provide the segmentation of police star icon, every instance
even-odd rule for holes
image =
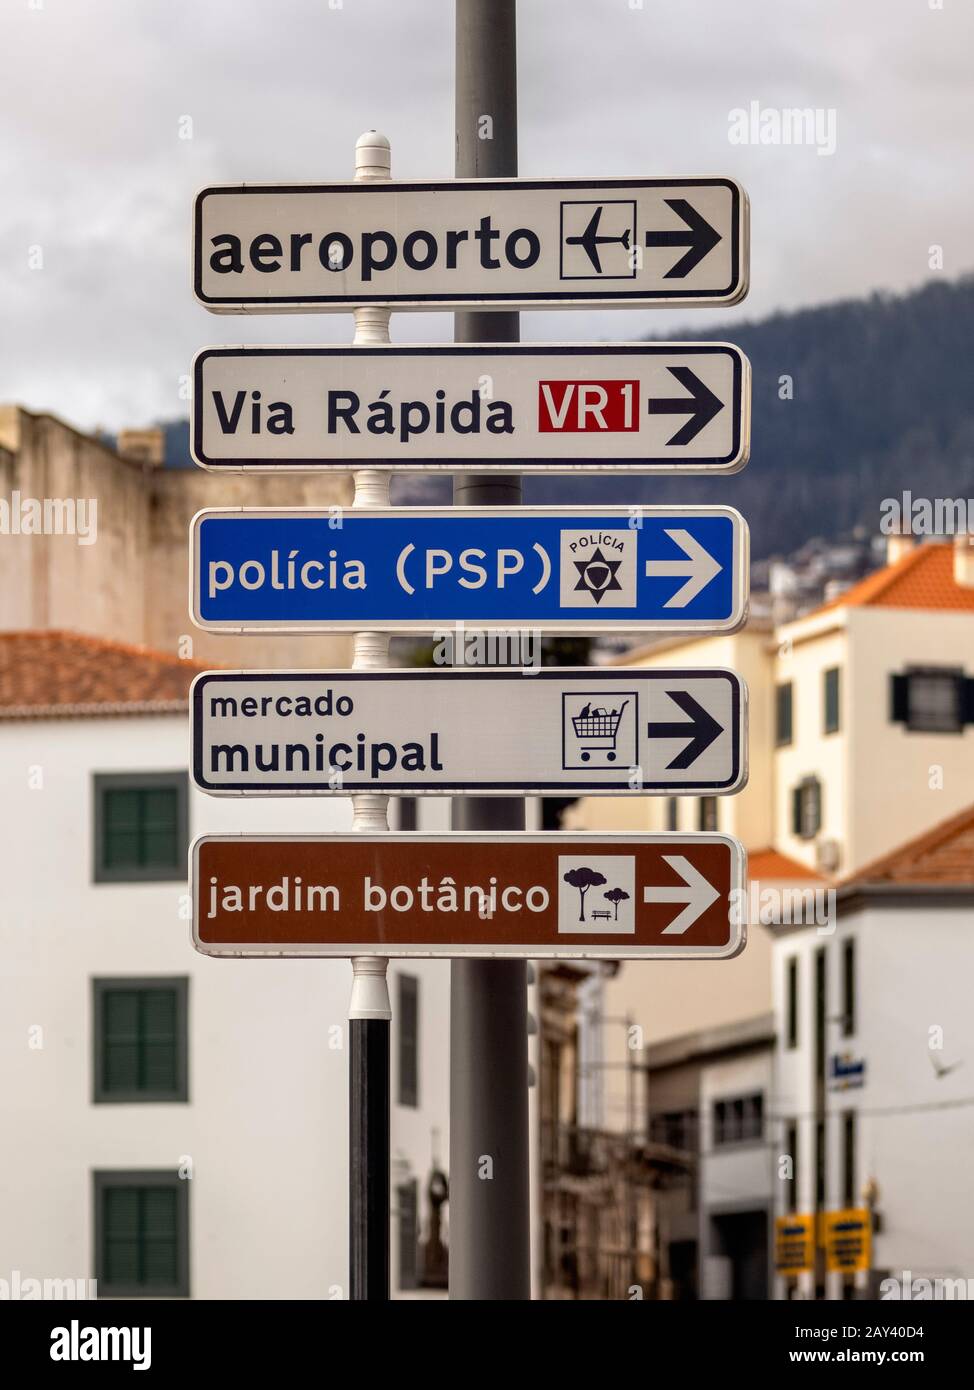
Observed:
[[[589,557],[573,562],[580,576],[574,587],[575,591],[589,592],[596,604],[600,604],[603,597],[608,591],[621,591],[621,586],[616,576],[622,561],[607,559],[600,548],[596,548]]]

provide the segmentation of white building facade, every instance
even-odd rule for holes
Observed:
[[[974,976],[974,812],[968,810],[868,869],[840,889],[834,930],[805,927],[780,933],[774,948],[774,985],[777,1040],[774,1137],[779,1166],[774,1185],[777,1215],[870,1207],[874,1213],[871,1268],[852,1277],[826,1272],[820,1255],[817,1270],[775,1284],[777,1297],[894,1297],[914,1280],[965,1280],[963,1297],[974,1297],[974,1211],[970,1199],[970,1155],[974,1146],[974,1104],[970,1067],[974,1052],[969,983]]]
[[[115,712],[33,717],[8,703],[0,716],[0,766],[5,790],[0,815],[4,886],[0,917],[3,1108],[9,1155],[0,1203],[0,1278],[98,1278],[100,1293],[232,1298],[344,1298],[348,1291],[347,1014],[352,971],[345,960],[240,961],[204,958],[192,948],[185,846],[203,832],[349,830],[349,800],[207,798],[188,786],[189,729],[185,708],[153,713],[122,704]],[[430,1213],[426,1189],[431,1170],[448,1168],[449,963],[393,960],[388,971],[392,1006],[392,1116],[393,1292],[413,1293],[421,1280]],[[82,686],[87,662],[110,659],[84,649],[76,653]]]

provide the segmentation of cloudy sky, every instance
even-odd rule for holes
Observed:
[[[352,335],[350,315],[215,318],[194,303],[190,286],[190,208],[196,189],[212,182],[346,179],[352,174],[355,139],[374,126],[392,139],[394,175],[404,178],[450,177],[453,172],[453,6],[450,0],[0,0],[0,189],[0,399],[58,413],[83,427],[135,425],[187,413],[179,385],[197,348],[210,343],[344,341]],[[519,23],[520,174],[527,176],[727,174],[744,183],[752,202],[752,290],[743,306],[723,313],[600,311],[524,315],[521,336],[538,340],[622,339],[650,332],[705,338],[713,324],[880,290],[904,290],[928,279],[930,245],[943,246],[945,276],[974,269],[974,178],[969,137],[974,126],[974,5],[965,0],[864,0],[602,0],[521,0]],[[814,147],[732,144],[729,114],[756,101],[763,108],[808,107],[835,112],[836,152],[821,156]],[[392,321],[395,341],[449,340],[449,316],[398,314]]]

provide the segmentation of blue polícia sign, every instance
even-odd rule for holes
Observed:
[[[558,508],[210,509],[198,513],[191,526],[191,617],[202,628],[226,631],[320,632],[349,630],[422,631],[459,624],[487,630],[526,627],[578,633],[645,631],[734,631],[745,620],[748,594],[748,532],[743,518],[731,507],[679,507]]]

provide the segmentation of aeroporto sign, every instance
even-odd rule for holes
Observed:
[[[748,204],[741,186],[727,178],[496,180],[221,186],[204,189],[196,199],[194,225],[194,287],[198,299],[213,312],[319,311],[376,303],[399,309],[650,304],[732,304],[746,295],[748,279]]]
[[[464,466],[522,472],[620,468],[629,471],[734,471],[747,461],[749,442],[750,368],[746,357],[733,345],[720,344],[504,345],[205,348],[194,361],[192,454],[201,467],[234,471],[378,468],[456,470]]]
[[[639,836],[457,833],[430,837],[416,834],[245,835],[203,836],[191,849],[195,946],[205,954],[239,956],[455,956],[620,959],[726,959],[744,947],[746,855],[738,840],[719,834]]]

